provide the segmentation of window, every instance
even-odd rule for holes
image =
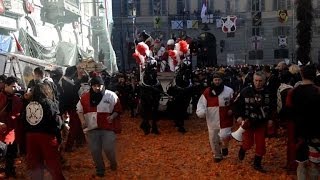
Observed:
[[[265,1],[267,0],[261,0],[261,11],[265,11]],[[269,1],[270,1],[271,0],[269,0]]]
[[[127,16],[133,16],[134,15],[133,12],[134,7],[135,9],[135,4],[132,2],[130,3],[128,3],[127,8]]]
[[[291,0],[273,0],[273,9],[274,11],[281,10],[288,10],[292,8]]]
[[[88,16],[90,15],[90,9],[93,7],[86,5],[83,6],[84,12],[84,14]]]
[[[186,1],[182,0],[177,0],[177,14],[183,14],[185,9],[185,5],[184,2]]]
[[[314,0],[312,5],[316,10],[316,8],[320,8],[320,0],[316,0],[315,2]]]
[[[167,11],[166,0],[161,0],[161,11],[162,15],[166,15],[169,13]]]
[[[184,15],[189,14],[190,12],[190,0],[177,0],[177,14]],[[202,9],[202,5],[201,3],[201,7]]]
[[[229,13],[232,11],[231,8],[231,2],[228,0],[226,2],[226,12]]]
[[[134,0],[136,5],[136,15],[139,16],[141,15],[141,4],[140,0]]]
[[[251,3],[251,10],[254,11],[260,11],[261,7],[260,9],[260,0],[252,0]]]
[[[248,0],[248,10],[251,11],[264,11],[265,9],[265,1],[267,0]]]
[[[124,9],[124,16],[133,16],[133,8],[135,8],[136,12],[136,14],[134,15],[139,16],[140,14],[140,0],[124,0],[123,3],[123,5],[122,5]]]
[[[208,0],[208,10],[209,12],[212,8],[213,11],[214,7],[213,9],[214,5],[214,0]],[[218,1],[219,1],[220,0],[218,0]]]
[[[235,4],[235,12],[239,12],[240,11],[240,7],[239,9],[240,5],[239,6],[240,2],[241,1],[236,1]]]

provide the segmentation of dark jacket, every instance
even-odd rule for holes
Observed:
[[[266,89],[264,89],[260,91],[256,91],[252,86],[248,86],[242,90],[236,99],[234,103],[234,111],[233,109],[236,118],[241,117],[244,119],[248,119],[251,127],[253,128],[260,127],[266,124],[267,120],[273,119],[272,118],[273,113],[275,110],[275,99],[273,98],[269,98],[271,97],[270,92]]]
[[[30,132],[35,132],[51,134],[57,135],[57,133],[61,131],[60,130],[61,122],[58,115],[59,115],[59,109],[57,103],[47,98],[37,101],[32,101],[27,105],[26,109],[23,114],[23,117],[25,126],[24,126],[27,133]],[[42,107],[35,111],[38,111],[43,112],[43,113],[42,117],[34,114],[35,110],[34,112],[32,109],[32,103],[39,103]],[[33,115],[37,116],[37,122],[39,123],[33,123],[35,122],[29,119],[35,118],[33,117]]]
[[[320,138],[320,133],[319,129],[320,125],[319,114],[320,92],[320,88],[312,84],[307,85],[300,85],[291,90],[288,95],[286,104],[290,115],[290,119],[294,121],[296,129],[295,128],[296,137],[304,138],[305,139]]]
[[[80,84],[76,82],[69,81],[63,78],[62,77],[61,82],[62,92],[60,102],[60,110],[62,114],[70,110],[76,110],[76,106],[80,98],[79,97],[78,92],[80,88]]]

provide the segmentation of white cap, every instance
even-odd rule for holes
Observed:
[[[167,45],[174,45],[175,43],[176,42],[172,39],[170,39],[167,41]]]

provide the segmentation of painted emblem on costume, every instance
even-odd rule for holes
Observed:
[[[43,109],[41,104],[35,101],[33,101],[29,103],[26,108],[26,119],[30,125],[36,125],[40,123],[43,117]]]
[[[229,106],[230,104],[230,98],[228,97],[224,97],[223,100],[224,98],[225,106]]]
[[[224,33],[228,33],[235,32],[236,30],[236,21],[237,17],[235,16],[228,16],[226,17],[221,17],[221,20],[223,24],[222,25],[222,30]]]

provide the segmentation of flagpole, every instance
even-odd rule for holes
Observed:
[[[132,33],[133,37],[133,41],[136,47],[135,36],[135,26],[136,14],[136,10],[135,3],[133,0],[132,18],[132,25],[133,35]]]
[[[294,0],[292,2],[292,51],[291,56],[292,60],[291,64],[292,63],[296,60],[294,60],[295,52],[295,45],[294,41],[295,33],[294,29],[295,31],[294,25],[295,27],[295,21],[294,23],[295,19],[295,4]]]

